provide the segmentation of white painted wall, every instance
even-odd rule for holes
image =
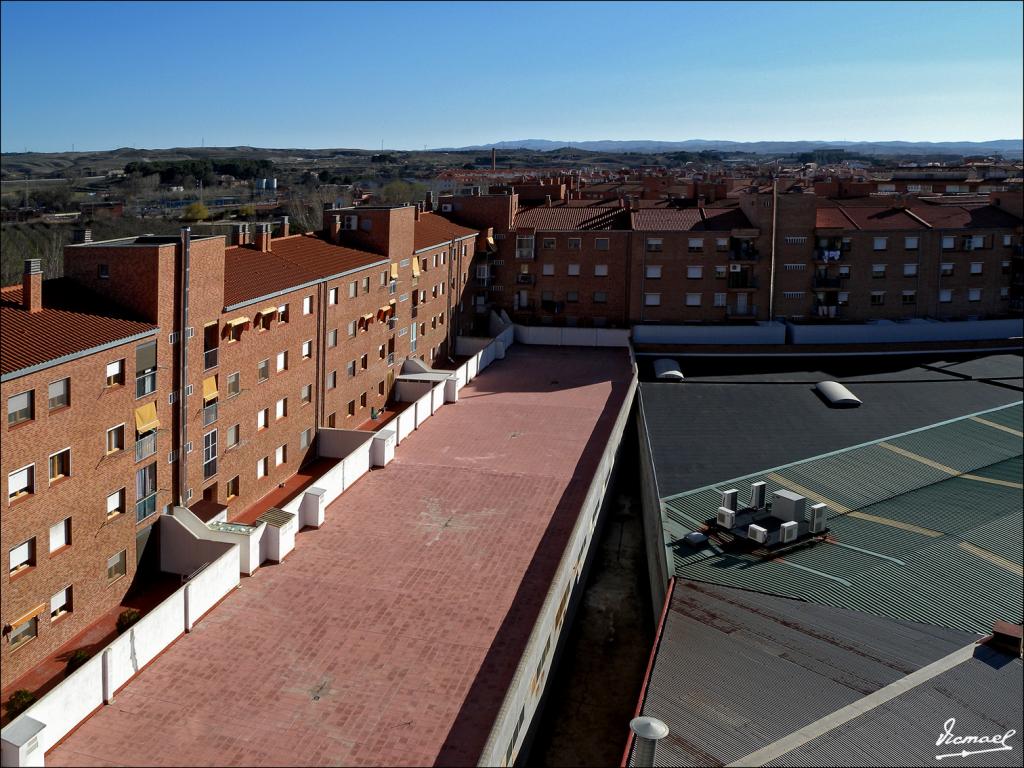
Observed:
[[[434,383],[430,381],[402,381],[400,380],[395,382],[395,399],[399,402],[414,402],[431,389]]]
[[[431,394],[429,391],[417,400],[414,405],[415,411],[415,425],[417,429],[432,415],[431,408]]]
[[[635,325],[632,329],[632,338],[634,344],[742,344],[746,345],[771,344],[784,344],[786,340],[786,325],[781,322],[762,322],[752,325]]]
[[[240,583],[240,548],[233,547],[205,568],[187,584],[189,591],[189,616],[192,623],[198,620],[218,602]]]
[[[183,507],[174,507],[173,517],[180,522],[199,539],[238,545],[240,550],[239,563],[240,572],[250,576],[257,568],[262,560],[261,556],[260,543],[265,523],[258,524],[252,533],[246,534],[212,530],[189,510]]]
[[[318,453],[320,457],[343,459],[371,440],[374,433],[361,430],[354,430],[323,428],[319,431]]]
[[[405,439],[413,432],[416,427],[416,412],[414,406],[410,406],[398,415],[397,420],[397,439],[399,443]]]
[[[1009,339],[1024,336],[1024,319],[1012,319],[965,321],[942,321],[919,319],[908,322],[879,321],[874,323],[833,325],[827,324],[811,325],[789,324],[790,338],[793,344],[834,344],[928,342]],[[1019,338],[1013,343],[1020,344]]]
[[[109,653],[107,674],[111,692],[115,692],[185,631],[185,607],[184,588],[183,586],[107,646]]]
[[[444,393],[445,386],[444,382],[440,382],[431,389],[431,414],[433,415],[444,403],[445,398]]]
[[[625,329],[582,328],[514,325],[514,340],[520,343],[540,345],[569,346],[628,347],[630,343],[630,331]],[[502,339],[508,347],[508,341],[503,335]]]
[[[160,569],[165,572],[186,576],[190,575],[202,566],[217,559],[231,547],[229,543],[202,538],[189,529],[183,521],[183,516],[162,515],[158,518],[160,547]]]

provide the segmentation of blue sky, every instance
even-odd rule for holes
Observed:
[[[532,138],[581,141],[594,139],[863,140],[980,140],[1018,138],[1024,135],[1022,5],[1016,2],[858,3],[442,3],[48,3],[3,2],[0,82],[0,141],[3,151],[45,151],[174,146],[354,147],[411,149]]]

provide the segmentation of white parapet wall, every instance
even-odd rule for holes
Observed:
[[[514,338],[517,343],[533,345],[600,347],[628,347],[630,343],[630,329],[582,328],[539,326],[526,326],[516,324],[514,328]]]
[[[237,545],[239,549],[239,567],[241,573],[251,576],[262,562],[260,543],[266,525],[262,523],[253,526],[234,524],[214,523],[206,524],[185,507],[173,507],[173,518],[182,524],[196,539]],[[161,554],[163,558],[163,543],[161,543]]]
[[[782,345],[786,343],[786,324],[778,321],[772,322],[760,321],[755,324],[731,325],[634,325],[632,331],[633,344],[702,345]]]
[[[989,320],[940,321],[921,318],[902,322],[883,320],[874,322],[853,324],[789,324],[789,339],[794,344],[844,344],[938,342],[950,341],[996,340],[1005,339],[1009,346],[1020,346],[1020,338],[1024,333],[1024,318]]]

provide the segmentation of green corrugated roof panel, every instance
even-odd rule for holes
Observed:
[[[1020,483],[1022,475],[1024,477],[1024,457],[1016,457],[993,465],[975,470],[971,473],[978,476],[1000,480],[1006,482]]]
[[[888,440],[889,443],[965,473],[1021,454],[1021,438],[968,418],[928,430]]]
[[[1000,424],[1013,429],[1024,432],[1024,409],[1018,406],[999,410],[987,413],[981,415],[985,420]]]
[[[1024,528],[1021,524],[1020,518],[1014,515],[1006,515],[960,534],[961,539],[1014,563],[1021,564],[1021,554],[1024,549]]]

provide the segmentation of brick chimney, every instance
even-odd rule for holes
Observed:
[[[237,223],[232,225],[231,239],[230,241],[233,246],[245,245],[247,241],[247,224]]]
[[[328,241],[332,243],[336,243],[338,242],[341,229],[341,218],[340,214],[329,214],[325,216],[326,221],[325,228]]]
[[[269,223],[257,223],[254,241],[257,250],[261,252],[271,252],[271,232]]]
[[[281,237],[288,237],[290,233],[290,225],[288,216],[281,216]]]
[[[546,205],[548,208],[552,207],[552,197],[549,193],[549,195],[546,195]]]
[[[423,210],[423,205],[420,201],[415,204],[415,221],[420,221]]]
[[[35,313],[42,310],[42,278],[41,261],[37,259],[30,259],[24,261],[23,288],[23,308],[30,313]]]

